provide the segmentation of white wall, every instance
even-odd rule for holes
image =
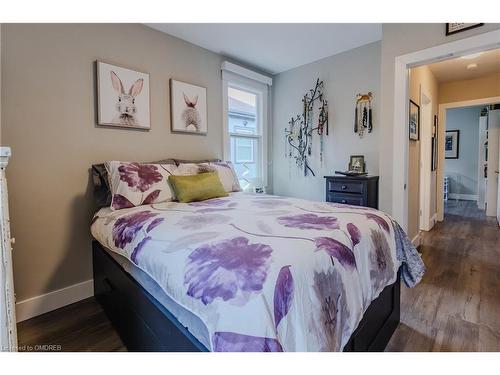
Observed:
[[[478,159],[479,125],[479,119],[482,106],[474,107],[448,109],[446,113],[446,130],[460,130],[459,145],[459,159],[445,159],[445,176],[449,176],[449,193],[456,194],[477,195]]]
[[[379,136],[381,125],[379,120],[380,52],[380,42],[376,42],[299,67],[276,75],[273,81],[273,140],[272,145],[273,167],[273,194],[291,196],[320,201],[325,200],[325,175],[333,175],[335,170],[347,170],[350,155],[360,154],[364,155],[369,173],[377,176],[379,169]],[[324,81],[326,97],[329,104],[329,135],[325,139],[324,164],[320,163],[318,154],[320,146],[318,138],[313,141],[313,155],[311,166],[317,176],[304,177],[303,170],[298,168],[293,160],[285,158],[285,130],[291,117],[302,112],[302,97],[309,89],[313,88],[317,78]],[[374,117],[373,132],[361,139],[353,132],[354,124],[355,99],[357,94],[369,91],[374,94],[373,113]]]

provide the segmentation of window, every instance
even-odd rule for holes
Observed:
[[[267,105],[268,85],[224,69],[223,63],[224,116],[225,124],[224,147],[224,159],[232,161],[241,185],[244,190],[251,190],[255,187],[265,187],[267,182]]]

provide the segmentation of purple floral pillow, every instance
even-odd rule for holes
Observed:
[[[177,169],[174,174],[179,175],[190,175],[207,172],[217,172],[220,180],[226,192],[234,192],[242,190],[239,183],[238,178],[236,174],[232,163],[230,161],[226,162],[209,162],[194,164],[196,163],[183,163],[179,164]]]
[[[104,164],[108,172],[109,183],[112,195],[111,206],[111,210],[117,210],[156,203],[164,202],[173,200],[173,193],[168,182],[168,176],[172,174],[176,166],[165,164],[148,164],[129,162],[110,161]]]

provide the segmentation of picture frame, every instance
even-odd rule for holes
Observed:
[[[96,68],[97,112],[97,126],[113,127],[144,130],[149,131],[151,127],[150,92],[150,74],[136,69],[101,60],[95,62]]]
[[[448,159],[458,159],[459,157],[459,149],[460,131],[458,130],[448,130],[446,131],[445,140],[445,158]]]
[[[364,173],[366,172],[366,166],[364,158],[364,155],[351,155],[350,158],[349,166],[348,167],[349,171],[354,171]]]
[[[418,141],[419,140],[420,132],[420,109],[419,105],[414,102],[415,101],[410,100],[409,109],[409,139],[414,141]]]
[[[174,79],[170,79],[170,102],[171,124],[171,131],[175,133],[179,133],[199,135],[206,135],[208,131],[207,102],[207,88],[180,81]]]
[[[431,171],[435,171],[437,168],[437,151],[438,151],[437,147],[438,141],[437,143],[438,137],[438,116],[434,114],[434,119],[432,131],[431,146],[432,150],[431,151],[432,155],[431,156]]]
[[[446,23],[446,36],[452,35],[461,32],[479,27],[483,26],[485,24],[483,23]]]

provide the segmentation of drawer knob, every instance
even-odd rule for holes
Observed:
[[[345,204],[346,202],[346,200],[344,199],[340,202]]]
[[[344,190],[348,187],[346,185],[342,185],[341,188],[343,190]]]

